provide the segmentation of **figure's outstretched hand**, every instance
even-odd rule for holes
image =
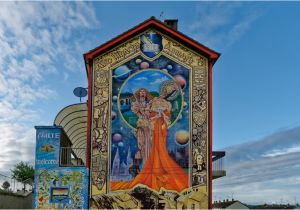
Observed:
[[[149,118],[150,121],[152,121],[161,117],[161,116],[157,114],[157,115],[154,116]]]

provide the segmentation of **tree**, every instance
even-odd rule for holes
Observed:
[[[8,181],[4,181],[6,182],[3,182],[2,187],[5,191],[6,190],[10,187],[10,183]]]
[[[34,170],[33,166],[29,165],[28,163],[24,163],[22,160],[21,162],[15,165],[14,167],[15,168],[11,170],[12,174],[12,178],[13,178],[20,182],[24,184],[24,190],[25,192],[26,184],[29,183],[31,184],[34,179]]]

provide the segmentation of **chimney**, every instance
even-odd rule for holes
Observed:
[[[164,22],[166,25],[174,30],[177,30],[178,28],[178,19],[168,19],[164,20]]]

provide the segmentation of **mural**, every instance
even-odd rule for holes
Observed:
[[[59,128],[52,127],[48,128],[42,127],[44,128],[37,128],[36,141],[36,152],[35,169],[48,168],[55,168],[59,166],[59,152],[61,133],[61,129]]]
[[[120,69],[132,69],[131,74],[127,79],[118,77],[114,77],[112,85],[113,98],[118,100],[112,103],[112,110],[113,116],[112,120],[111,163],[111,191],[123,189],[129,189],[138,184],[143,184],[158,191],[162,188],[180,191],[188,187],[189,177],[188,178],[189,146],[188,142],[189,138],[189,110],[188,106],[189,96],[189,70],[163,56],[154,63],[145,61],[140,57],[134,59],[135,63],[130,61],[114,70],[114,75],[118,75]],[[143,65],[151,67],[142,69]],[[180,86],[178,81],[182,82]]]
[[[52,208],[57,209],[84,209],[88,208],[88,202],[86,198],[88,197],[88,191],[87,187],[88,181],[88,176],[87,169],[83,168],[63,168],[56,170],[51,170],[43,169],[38,171],[35,178],[36,182],[35,208],[40,209],[48,209]]]
[[[91,177],[91,197],[90,208],[208,208],[208,134],[207,123],[208,79],[207,75],[208,67],[207,59],[168,37],[154,30],[148,30],[117,47],[111,51],[94,59],[93,66],[93,103]]]
[[[35,173],[34,208],[41,209],[84,209],[88,208],[88,182],[89,178],[88,169],[84,167],[59,167],[59,153],[62,131],[61,127],[49,126],[36,126],[37,133],[36,136],[36,150]]]

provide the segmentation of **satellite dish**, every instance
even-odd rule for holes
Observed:
[[[81,102],[81,98],[86,96],[88,92],[87,93],[87,88],[80,87],[76,87],[73,91],[74,95],[80,98],[80,102]]]

